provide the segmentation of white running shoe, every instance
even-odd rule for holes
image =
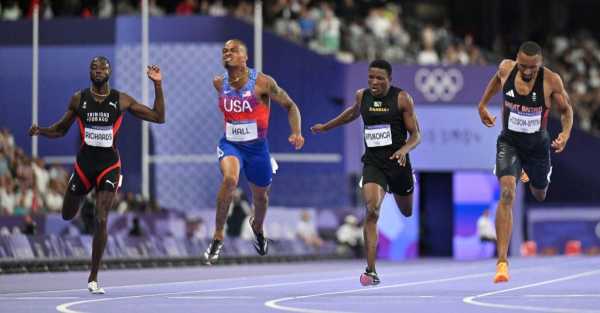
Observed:
[[[98,287],[98,283],[96,281],[92,281],[88,283],[88,289],[90,293],[95,294],[105,294],[105,290],[102,288]]]

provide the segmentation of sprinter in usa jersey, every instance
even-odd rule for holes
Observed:
[[[216,225],[212,243],[208,246],[204,255],[207,264],[217,262],[223,245],[224,229],[233,193],[238,184],[240,172],[242,169],[249,182],[254,205],[254,216],[249,220],[255,237],[254,246],[259,255],[265,255],[268,251],[268,242],[264,235],[262,227],[268,204],[268,194],[271,183],[274,163],[270,157],[267,139],[270,109],[270,100],[274,100],[288,111],[288,117],[291,130],[289,141],[298,151],[305,143],[301,133],[301,118],[299,108],[283,89],[278,86],[274,79],[269,76],[247,67],[247,47],[241,40],[233,39],[226,42],[222,51],[223,63],[226,71],[223,75],[215,77],[213,84],[218,94],[218,108],[223,114],[223,136],[220,140],[217,149],[220,169],[224,177],[217,196]]]

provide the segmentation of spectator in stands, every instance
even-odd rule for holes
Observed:
[[[35,187],[42,195],[46,193],[48,189],[50,176],[48,172],[45,167],[45,163],[43,159],[39,158],[35,158],[31,164],[32,169],[35,180]]]
[[[336,53],[340,49],[341,39],[341,24],[340,20],[336,17],[333,10],[329,4],[324,1],[321,6],[323,12],[323,16],[320,20],[317,25],[317,34],[319,50],[324,53]]]
[[[317,248],[321,247],[323,245],[323,241],[320,237],[318,233],[316,225],[309,211],[302,211],[301,213],[300,220],[296,227],[296,234],[306,245]]]
[[[17,20],[23,15],[21,9],[18,4],[18,0],[5,0],[3,9],[1,12],[1,19],[4,20],[12,21]]]
[[[21,228],[21,233],[25,234],[26,235],[36,235],[37,233],[37,224],[30,215],[26,215],[25,217],[24,215],[24,220],[23,224]]]
[[[48,212],[56,213],[60,213],[62,208],[63,202],[63,198],[64,190],[61,190],[59,184],[58,180],[52,179],[49,183],[49,187],[45,195],[45,199],[44,201]]]
[[[176,14],[185,16],[190,15],[194,15],[197,10],[198,10],[199,6],[198,1],[196,0],[184,0],[177,6],[176,10]]]
[[[186,237],[191,240],[202,240],[208,238],[208,230],[203,219],[200,216],[195,218],[191,218],[187,219],[186,224]]]
[[[0,214],[5,215],[13,215],[17,202],[17,197],[15,191],[15,187],[12,176],[9,174],[11,173],[0,176]]]
[[[437,53],[434,48],[435,40],[435,34],[433,28],[430,26],[426,26],[422,31],[421,36],[423,48],[418,54],[417,59],[418,64],[423,65],[428,65],[437,64],[440,62],[439,57]]]
[[[140,225],[140,221],[138,217],[134,217],[132,221],[132,225],[129,231],[129,236],[138,237],[144,236],[145,232]]]
[[[362,228],[358,224],[358,219],[353,215],[347,215],[344,219],[344,223],[339,227],[336,233],[336,238],[342,249],[342,251],[349,250],[353,253],[356,258],[362,258],[363,252],[363,232]]]
[[[480,216],[477,221],[477,234],[482,244],[491,243],[494,245],[494,250],[496,251],[495,247],[496,243],[496,232],[492,221],[489,213],[489,209],[485,209]],[[496,253],[494,251],[494,255],[496,255]]]

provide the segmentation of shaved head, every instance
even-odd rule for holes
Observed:
[[[245,54],[247,54],[247,47],[245,43],[239,39],[231,39],[226,42],[226,46],[229,43],[237,45],[241,48],[242,48]]]

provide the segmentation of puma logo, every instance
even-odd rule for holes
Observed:
[[[111,101],[109,101],[109,105],[115,107],[113,108],[117,109],[117,103],[115,103]]]
[[[116,182],[112,182],[108,180],[106,180],[106,183],[110,184],[114,189],[115,187]]]

